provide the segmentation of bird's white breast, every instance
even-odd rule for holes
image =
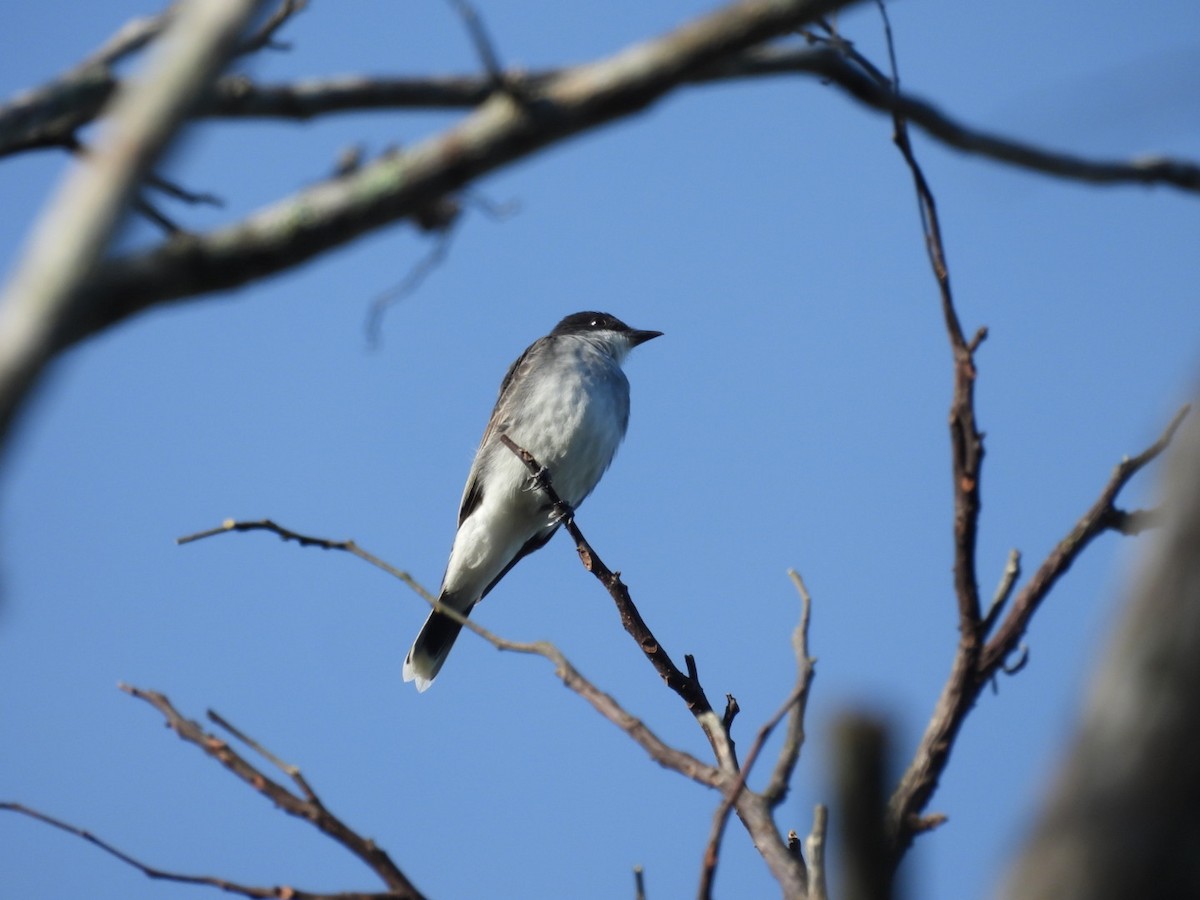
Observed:
[[[517,399],[508,433],[514,441],[528,450],[549,470],[556,490],[565,502],[575,506],[590,493],[610,464],[625,433],[629,412],[629,384],[616,359],[587,340],[579,339],[568,342],[569,352],[557,354],[547,364],[546,376],[532,381]]]

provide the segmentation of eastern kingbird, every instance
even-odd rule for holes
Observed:
[[[581,312],[566,317],[547,335],[534,342],[510,367],[502,383],[499,396],[470,469],[459,512],[457,530],[437,602],[466,616],[519,560],[546,544],[560,526],[546,497],[533,488],[526,465],[499,438],[506,434],[547,468],[555,491],[573,509],[587,497],[609,466],[626,431],[629,414],[629,383],[620,366],[632,348],[662,334],[657,331],[635,330],[607,313]],[[463,626],[435,610],[430,614],[406,658],[403,670],[404,681],[415,681],[418,691],[426,691],[437,675]]]

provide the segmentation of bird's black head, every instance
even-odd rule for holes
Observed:
[[[633,329],[611,314],[592,311],[584,311],[567,316],[558,323],[552,331],[551,335],[585,334],[593,332],[610,331],[623,335],[629,342],[630,348],[662,334],[662,332]]]

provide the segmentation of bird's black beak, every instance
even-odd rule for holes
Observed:
[[[652,339],[657,337],[662,336],[663,332],[650,330],[641,330],[631,329],[628,333],[629,342],[631,347],[635,347]]]

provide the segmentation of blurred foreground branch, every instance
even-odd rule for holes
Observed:
[[[1082,721],[1044,809],[1003,895],[1016,900],[1116,900],[1120,898],[1179,898],[1200,896],[1200,755],[1200,611],[1200,424],[1193,419],[1171,456],[1161,491],[1163,526],[1150,542],[1113,644],[1093,682]]]
[[[62,327],[85,317],[86,300],[82,286],[90,280],[137,187],[167,147],[191,107],[237,47],[238,36],[263,0],[188,0],[177,6],[163,42],[142,76],[117,95],[110,110],[108,132],[64,181],[36,225],[22,258],[0,294],[0,444],[5,440],[16,412],[52,356],[62,348]]]

